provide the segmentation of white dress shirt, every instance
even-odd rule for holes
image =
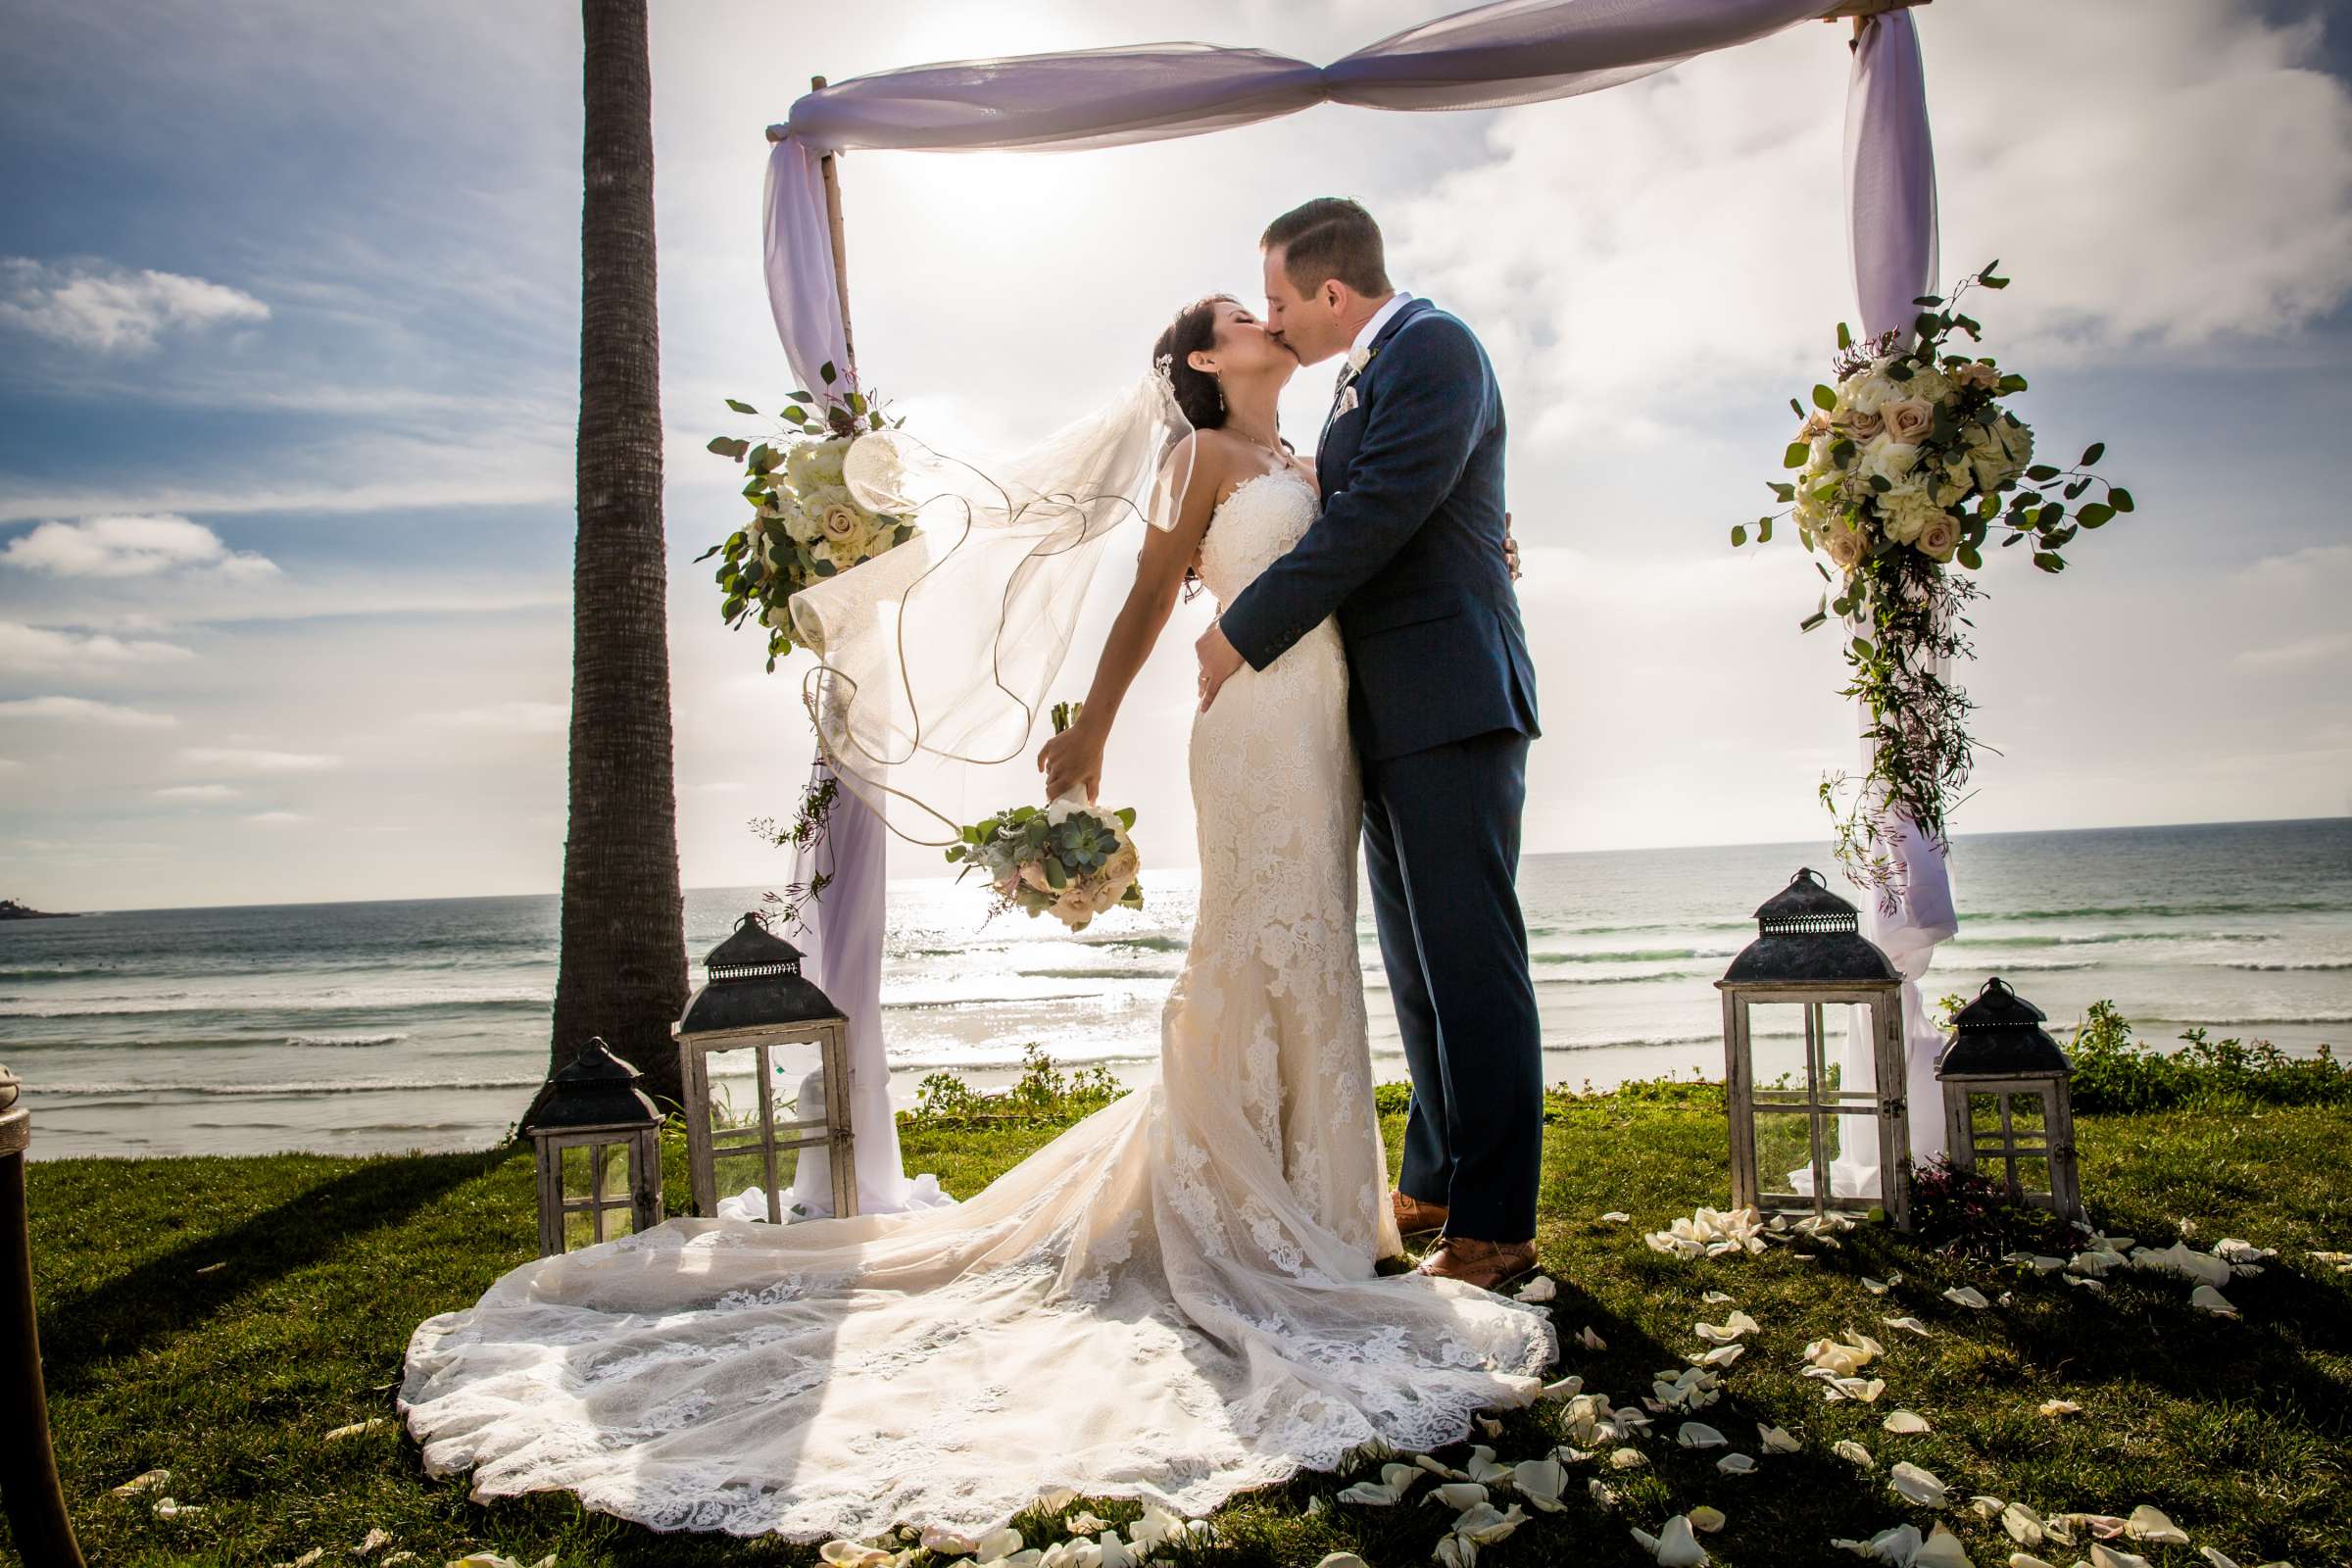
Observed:
[[[1413,297],[1408,291],[1396,290],[1363,324],[1350,344],[1350,359],[1357,352],[1368,348],[1388,322],[1403,305]]]

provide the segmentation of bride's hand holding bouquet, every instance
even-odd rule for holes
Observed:
[[[1141,909],[1140,859],[1129,833],[1137,816],[1133,809],[1105,810],[1090,803],[1101,770],[1102,741],[1081,719],[1083,705],[1056,705],[1053,714],[1056,735],[1040,759],[1041,767],[1067,785],[1044,808],[1022,805],[961,829],[961,841],[945,852],[949,861],[983,871],[995,896],[991,915],[1017,906],[1033,916],[1048,912],[1076,932],[1112,906]]]

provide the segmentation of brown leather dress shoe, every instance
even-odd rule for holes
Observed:
[[[1419,1265],[1417,1272],[1430,1276],[1457,1280],[1496,1293],[1537,1269],[1537,1256],[1533,1241],[1511,1244],[1494,1243],[1446,1235]]]
[[[1390,1193],[1391,1205],[1400,1234],[1405,1237],[1442,1231],[1447,1218],[1447,1207],[1444,1204],[1426,1202],[1396,1190]]]

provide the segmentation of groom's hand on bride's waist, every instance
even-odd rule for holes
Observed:
[[[1505,525],[1502,547],[1506,566],[1510,580],[1518,581],[1522,574],[1522,567],[1519,550],[1511,530],[1513,516],[1507,510],[1503,516]]]
[[[1199,699],[1200,712],[1208,710],[1222,685],[1244,666],[1244,659],[1227,638],[1220,625],[1212,622],[1196,642],[1196,652],[1199,664]]]

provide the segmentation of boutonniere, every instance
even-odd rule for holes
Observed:
[[[1371,345],[1352,349],[1348,357],[1348,365],[1352,374],[1360,375],[1370,363],[1377,351]]]
[[[1348,414],[1358,406],[1358,396],[1356,388],[1350,384],[1342,394],[1336,405],[1333,416],[1335,419]]]

